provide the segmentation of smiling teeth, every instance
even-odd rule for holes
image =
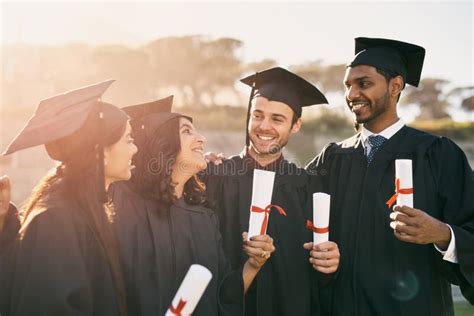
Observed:
[[[275,137],[265,136],[258,135],[258,138],[262,140],[265,140],[266,141],[275,139]]]
[[[367,105],[367,103],[358,103],[354,105],[352,105],[352,110],[358,110],[362,108],[362,107]]]

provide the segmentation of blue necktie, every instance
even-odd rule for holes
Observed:
[[[385,137],[378,135],[372,135],[368,137],[368,143],[370,144],[371,148],[371,149],[368,155],[367,156],[367,160],[368,164],[370,164],[374,158],[375,154],[387,139]]]

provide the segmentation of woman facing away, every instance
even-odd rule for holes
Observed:
[[[1,315],[126,315],[127,311],[124,279],[118,247],[110,224],[112,211],[106,204],[106,190],[111,183],[118,180],[128,180],[131,176],[131,160],[137,149],[131,137],[131,128],[127,114],[115,106],[100,101],[101,96],[113,81],[108,81],[72,91],[42,101],[33,116],[22,131],[9,146],[4,154],[8,154],[34,146],[44,144],[50,157],[60,162],[55,171],[43,178],[34,190],[25,207],[18,239],[0,251],[0,276],[2,280]]]
[[[204,137],[196,131],[192,123],[192,119],[178,113],[156,113],[171,109],[171,103],[167,105],[158,103],[153,110],[150,106],[147,112],[139,107],[125,109],[133,119],[131,121],[138,152],[133,161],[135,166],[131,181],[114,184],[109,192],[115,205],[117,235],[122,246],[127,288],[130,294],[128,303],[130,314],[139,315],[164,315],[172,300],[190,265],[196,263],[207,267],[212,273],[213,277],[210,283],[193,314],[194,316],[241,315],[243,311],[243,295],[258,272],[275,248],[269,236],[256,236],[254,241],[243,242],[243,249],[250,257],[239,271],[232,271],[222,249],[217,217],[209,207],[204,186],[196,174],[207,166],[203,155]]]

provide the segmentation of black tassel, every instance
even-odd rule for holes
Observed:
[[[98,114],[98,135],[99,139],[96,146],[97,168],[99,202],[103,203],[107,203],[108,199],[105,187],[104,152],[104,137],[105,133],[104,118],[104,113],[102,108],[102,104],[103,103],[99,102],[98,109],[99,109]]]
[[[258,71],[255,75],[255,80],[253,83],[249,100],[248,104],[247,115],[245,130],[246,130],[246,146],[249,146],[250,144],[250,140],[248,131],[250,118],[250,113],[252,102],[254,96],[256,83],[258,74]]]

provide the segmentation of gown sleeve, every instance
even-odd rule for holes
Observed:
[[[434,179],[437,186],[438,197],[441,201],[442,207],[442,221],[450,225],[454,233],[458,260],[458,264],[453,264],[444,260],[440,264],[445,271],[453,270],[457,271],[458,277],[457,282],[452,282],[459,284],[463,293],[470,302],[474,304],[474,188],[474,174],[464,153],[457,145],[448,139],[444,138],[439,138],[428,152],[428,157],[431,167],[436,178]]]
[[[223,316],[224,315],[228,316],[235,315],[243,315],[244,293],[244,286],[242,274],[243,266],[233,270],[223,250],[222,239],[219,228],[219,223],[215,214],[213,214],[212,218],[215,224],[216,229],[215,234],[218,247],[218,260],[219,278],[218,293],[219,315]]]

